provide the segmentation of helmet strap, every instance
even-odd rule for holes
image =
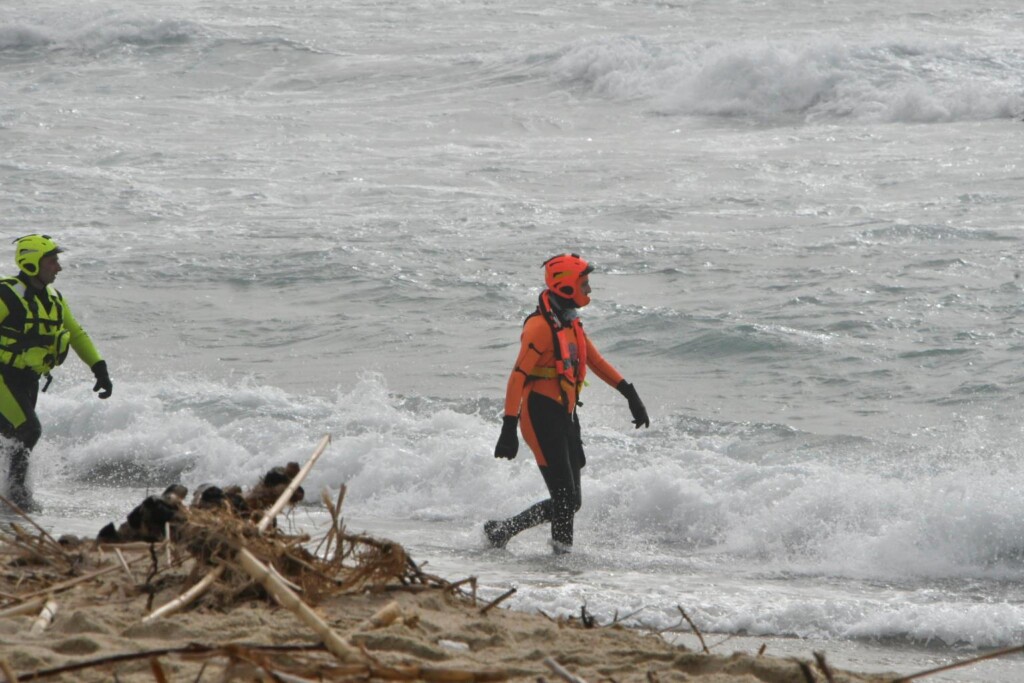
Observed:
[[[572,299],[564,297],[548,289],[548,291],[551,307],[563,324],[568,324],[578,316],[577,305]]]

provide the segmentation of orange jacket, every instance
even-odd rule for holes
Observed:
[[[521,405],[530,391],[535,391],[560,403],[564,403],[562,387],[565,387],[566,408],[571,414],[577,402],[577,388],[561,381],[555,371],[554,335],[551,326],[543,315],[533,315],[527,319],[522,332],[520,350],[507,384],[505,403],[505,415],[519,416]],[[576,338],[577,345],[586,347],[586,366],[605,382],[614,387],[624,378],[610,363],[603,358],[583,331],[581,327],[577,327],[583,339]],[[541,377],[535,374],[551,375]]]

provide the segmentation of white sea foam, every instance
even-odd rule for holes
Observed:
[[[568,48],[553,65],[553,72],[568,83],[609,98],[642,101],[666,114],[751,117],[762,121],[797,120],[826,122],[850,118],[860,121],[909,122],[921,123],[1020,117],[1024,110],[1018,53],[999,54],[941,42],[917,44],[883,43],[849,44],[832,40],[808,41],[720,42],[686,46],[655,44],[633,37],[588,41]]]

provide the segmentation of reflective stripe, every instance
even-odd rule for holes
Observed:
[[[0,376],[0,414],[16,429],[26,422],[27,418],[22,408],[6,384],[1,374]]]
[[[555,367],[535,367],[529,374],[530,377],[544,378],[549,379],[557,378],[559,375]]]

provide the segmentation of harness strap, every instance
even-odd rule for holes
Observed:
[[[579,393],[585,384],[586,364],[586,355],[585,336],[582,330],[582,325],[578,319],[573,320],[570,325],[566,325],[560,320],[551,303],[548,291],[543,291],[539,297],[537,309],[529,315],[524,323],[537,314],[543,316],[552,332],[553,353],[555,361],[554,367],[535,367],[528,375],[528,379],[559,379],[559,387],[564,405],[569,406],[568,389],[575,389],[576,404],[580,406]],[[572,360],[567,335],[571,331],[575,339],[577,349],[575,365]]]

